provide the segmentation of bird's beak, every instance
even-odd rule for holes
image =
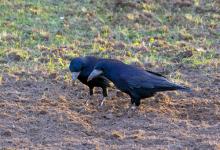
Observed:
[[[98,76],[103,73],[103,71],[94,69],[90,74],[87,80],[88,81],[90,81],[94,78]]]
[[[78,76],[79,76],[80,72],[72,72],[72,79],[73,81],[77,80]]]

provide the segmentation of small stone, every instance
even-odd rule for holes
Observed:
[[[8,137],[12,135],[11,131],[10,132],[9,130],[4,132],[3,131],[2,136],[7,136]]]
[[[47,111],[43,110],[42,110],[38,113],[42,115],[48,114],[47,113]]]
[[[113,115],[111,114],[107,114],[103,116],[105,119],[112,119],[113,117]]]

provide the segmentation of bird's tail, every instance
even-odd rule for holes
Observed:
[[[176,84],[175,84],[172,86],[176,89],[174,90],[179,90],[185,92],[192,93],[192,92],[191,88],[184,86]]]
[[[192,89],[188,87],[182,87],[177,90],[179,90],[185,92],[187,92],[192,93]]]
[[[166,82],[163,84],[160,83],[160,87],[157,88],[160,89],[162,91],[170,91],[177,90],[185,92],[192,93],[192,90],[188,87],[177,84],[169,81],[167,82]]]

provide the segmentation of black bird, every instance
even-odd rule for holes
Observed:
[[[102,106],[105,98],[108,94],[107,91],[107,87],[110,87],[110,81],[106,78],[104,76],[100,76],[91,80],[92,81],[87,81],[88,77],[92,71],[96,63],[103,59],[101,59],[93,56],[87,56],[85,57],[81,57],[73,58],[70,63],[69,68],[72,73],[72,78],[75,82],[76,79],[79,79],[81,82],[89,87],[89,93],[91,97],[93,94],[93,88],[96,87],[101,87],[103,92],[103,99],[101,103]],[[86,102],[87,104],[87,101]]]
[[[155,92],[167,91],[176,90],[189,91],[191,90],[187,87],[183,87],[185,86],[178,85],[169,81],[163,76],[157,73],[155,73],[151,71],[147,71],[139,67],[136,67],[132,65],[128,65],[120,61],[111,59],[106,59],[101,61],[95,65],[94,69],[88,78],[88,81],[97,77],[100,75],[104,75],[107,78],[112,81],[117,88],[123,92],[127,93],[131,98],[131,105],[135,104],[137,106],[141,105],[140,104],[140,100],[144,98],[148,98],[154,96]]]

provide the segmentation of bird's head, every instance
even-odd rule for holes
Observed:
[[[77,58],[72,59],[70,63],[69,68],[72,74],[72,78],[74,82],[78,77],[83,68],[83,66],[84,62],[83,62],[82,58],[77,57]]]
[[[100,61],[102,62],[97,63],[94,68],[92,72],[90,74],[87,80],[87,81],[91,81],[92,79],[104,74],[105,74],[106,70],[106,66],[104,61]]]
[[[120,69],[121,66],[125,64],[124,63],[118,60],[112,59],[103,59],[95,65],[93,70],[90,74],[87,80],[88,81],[92,80],[92,79],[97,77],[101,75],[106,77],[107,78],[111,80],[110,78],[111,78],[114,73],[115,75],[114,71],[118,69]]]

